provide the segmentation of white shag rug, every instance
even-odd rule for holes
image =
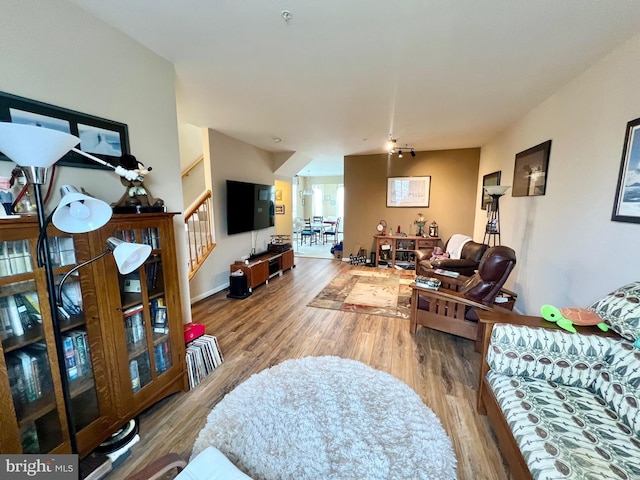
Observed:
[[[393,376],[356,361],[326,356],[289,360],[252,376],[224,397],[211,412],[193,447],[192,458],[209,445],[216,447],[249,476],[257,480],[291,480],[314,479],[353,480],[378,479],[400,480],[409,479],[456,480],[456,461],[451,442],[438,419],[411,388]]]

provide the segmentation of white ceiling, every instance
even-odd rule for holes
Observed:
[[[67,0],[120,30],[176,65],[180,121],[217,131],[272,152],[296,151],[314,160],[301,173],[334,174],[344,155],[382,153],[389,134],[419,151],[456,148],[479,147],[627,39],[640,32],[640,2],[625,0],[276,0]],[[280,15],[285,8],[293,15],[287,23]]]

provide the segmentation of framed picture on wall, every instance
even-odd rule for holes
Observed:
[[[276,205],[275,208],[275,214],[284,214],[285,212],[285,205]]]
[[[387,207],[429,207],[430,185],[430,176],[422,177],[389,177],[387,180]]]
[[[117,122],[6,93],[0,91],[0,121],[30,125],[57,130],[77,136],[81,140],[76,148],[95,156],[115,166],[119,165],[121,156],[130,153],[128,131],[127,125]],[[58,161],[57,165],[98,169],[111,169],[97,163],[71,150]],[[6,156],[0,153],[0,160],[9,160]]]
[[[486,210],[488,204],[492,203],[492,198],[488,195],[484,188],[488,186],[495,186],[500,185],[501,171],[497,171],[483,176],[483,181],[481,195],[481,209]]]
[[[538,196],[545,195],[551,145],[552,141],[547,141],[516,154],[512,190],[512,197],[533,196]]]
[[[611,220],[622,222],[640,223],[640,118],[628,122],[626,130],[621,163],[616,191],[613,211]]]

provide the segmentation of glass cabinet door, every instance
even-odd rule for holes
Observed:
[[[76,431],[80,431],[101,416],[99,406],[88,333],[83,297],[82,286],[80,281],[81,269],[68,276],[62,286],[60,283],[66,273],[76,266],[76,250],[73,237],[64,235],[49,237],[49,247],[55,281],[58,324],[61,332],[67,378],[69,382],[71,403],[70,409]]]
[[[51,365],[57,365],[55,347],[47,344],[41,306],[41,301],[34,275],[30,242],[26,240],[17,240],[0,241],[0,335],[11,397],[19,434],[19,440],[23,453],[46,453],[60,445],[64,439],[59,413],[60,409],[54,393]],[[3,425],[3,430],[7,431],[10,425]]]
[[[172,365],[172,357],[170,337],[170,326],[164,292],[164,283],[160,236],[157,228],[144,228],[140,229],[122,230],[115,232],[115,236],[125,241],[143,243],[152,246],[152,254],[138,270],[125,275],[119,274],[119,280],[125,338],[126,342],[132,393],[137,393],[169,369]]]

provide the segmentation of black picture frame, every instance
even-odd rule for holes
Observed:
[[[51,128],[80,137],[80,143],[76,148],[102,159],[115,167],[120,164],[120,156],[130,153],[129,144],[128,129],[126,124],[56,106],[0,91],[0,121],[42,126],[46,128]],[[99,164],[75,152],[70,151],[55,164],[74,167],[111,170],[110,168]],[[0,160],[11,161],[10,159],[0,152]]]
[[[500,185],[501,177],[501,171],[497,171],[483,176],[482,190],[481,193],[481,209],[486,211],[487,205],[492,202],[492,198],[486,192],[484,187],[491,186],[495,186]]]
[[[614,221],[632,223],[640,223],[640,174],[638,173],[640,168],[640,117],[627,123],[620,168],[611,220]]]
[[[552,139],[542,143],[517,154],[516,153],[512,191],[512,197],[535,196],[545,196]]]

